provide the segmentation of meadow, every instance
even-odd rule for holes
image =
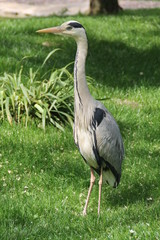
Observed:
[[[94,17],[88,16],[60,17],[54,16],[43,18],[13,19],[0,19],[0,73],[1,77],[5,72],[12,74],[18,72],[22,65],[24,78],[31,67],[34,71],[41,66],[48,53],[54,49],[61,48],[45,64],[42,74],[47,73],[50,69],[63,67],[74,60],[76,48],[74,41],[68,38],[50,35],[37,35],[36,30],[57,25],[71,19],[79,21],[85,26],[89,42],[89,50],[86,67],[87,75],[93,78],[93,84],[98,91],[91,90],[94,97],[102,101],[118,122],[124,142],[125,150],[125,158],[123,164],[121,182],[117,189],[113,189],[106,185],[102,188],[101,216],[97,216],[98,198],[98,178],[96,174],[96,183],[93,189],[86,217],[82,216],[82,212],[87,194],[90,178],[90,170],[83,160],[74,144],[72,129],[70,125],[66,124],[64,133],[51,125],[47,125],[45,132],[33,121],[26,127],[22,123],[18,124],[13,122],[12,127],[6,120],[0,122],[0,240],[11,240],[74,239],[99,240],[160,239],[160,107],[160,9],[147,10],[125,11],[117,16],[98,16]],[[69,71],[73,74],[73,63],[69,67]]]

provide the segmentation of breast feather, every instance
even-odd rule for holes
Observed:
[[[93,151],[93,141],[92,134],[90,132],[86,131],[83,129],[79,129],[78,132],[78,143],[80,152],[88,164],[90,166],[96,169],[97,167],[98,169],[98,165]]]

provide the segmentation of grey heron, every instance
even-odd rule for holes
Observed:
[[[36,32],[43,33],[51,33],[61,35],[65,35],[74,38],[77,44],[77,49],[74,67],[74,139],[77,146],[80,152],[86,163],[90,166],[91,174],[90,180],[90,184],[86,201],[83,212],[85,216],[87,212],[87,208],[90,196],[95,181],[94,170],[100,175],[99,182],[98,214],[100,214],[100,207],[102,183],[107,183],[113,187],[117,187],[120,181],[121,175],[121,169],[122,161],[124,157],[124,149],[123,142],[119,128],[114,118],[105,107],[102,103],[94,99],[91,95],[87,85],[85,71],[85,65],[88,49],[88,43],[85,29],[79,22],[75,21],[68,21],[59,26],[39,30]]]

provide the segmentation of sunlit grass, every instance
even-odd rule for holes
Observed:
[[[125,12],[118,16],[87,17],[79,16],[73,17],[84,25],[87,31],[89,40],[89,54],[87,64],[87,74],[96,79],[98,93],[93,92],[94,96],[107,99],[102,101],[116,119],[120,127],[125,145],[125,160],[123,164],[122,178],[119,186],[116,190],[107,186],[103,187],[102,197],[101,216],[97,217],[98,193],[98,176],[92,193],[86,218],[81,215],[88,189],[90,175],[89,168],[84,162],[74,144],[71,128],[67,127],[63,133],[48,125],[45,133],[36,127],[34,123],[27,128],[15,125],[11,127],[5,121],[0,128],[0,201],[1,205],[0,212],[0,239],[8,240],[23,239],[96,239],[100,240],[109,239],[115,240],[142,239],[160,239],[160,163],[159,159],[160,145],[160,130],[159,126],[160,112],[160,90],[159,85],[160,67],[160,46],[159,31],[160,21],[159,16],[160,10],[146,10],[142,11]],[[43,62],[48,53],[53,49],[58,47],[62,48],[62,52],[57,52],[54,59],[50,59],[44,69],[44,73],[54,66],[59,68],[73,61],[76,48],[71,39],[60,37],[55,37],[48,35],[42,36],[35,33],[36,29],[57,25],[70,18],[51,17],[45,18],[19,20],[1,19],[0,25],[1,29],[0,41],[1,45],[0,52],[0,72],[14,73],[22,63],[27,74],[29,67],[37,69]],[[48,41],[52,46],[46,47],[41,44]],[[30,56],[20,63],[19,61],[25,56]]]

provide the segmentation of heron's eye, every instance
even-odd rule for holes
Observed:
[[[71,30],[72,28],[73,27],[69,26],[65,29],[67,30]]]

